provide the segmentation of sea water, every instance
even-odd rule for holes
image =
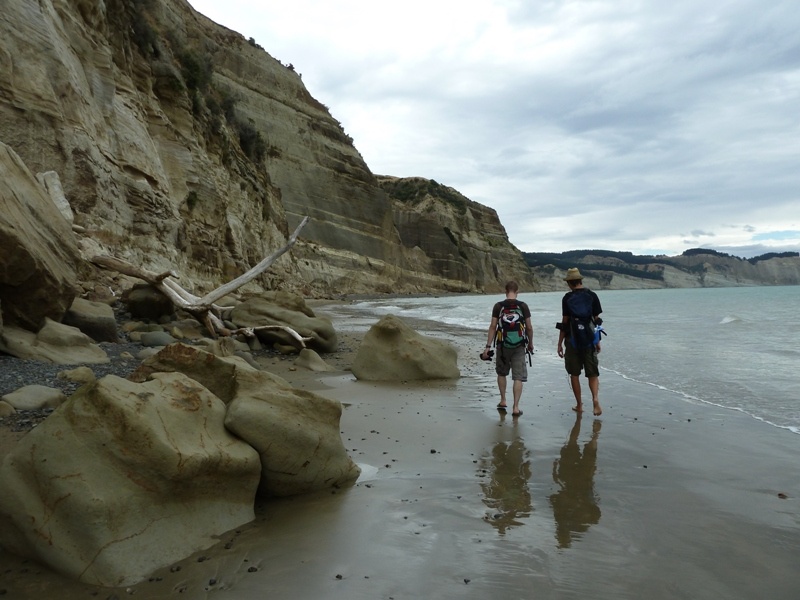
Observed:
[[[673,392],[676,402],[703,403],[741,412],[777,427],[800,433],[800,316],[800,286],[780,287],[708,288],[598,291],[603,309],[605,335],[600,356],[601,377],[620,377]],[[383,315],[392,314],[419,322],[430,321],[438,326],[452,326],[460,337],[474,338],[475,352],[479,352],[485,344],[492,304],[503,295],[455,295],[431,297],[411,297],[357,301],[338,309],[354,329],[366,329]],[[558,360],[556,349],[558,334],[554,324],[561,319],[561,292],[519,294],[521,299],[530,305],[534,330],[535,360]]]

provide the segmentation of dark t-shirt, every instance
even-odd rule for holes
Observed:
[[[492,318],[499,318],[501,307],[505,305],[505,306],[516,305],[520,306],[524,318],[527,319],[531,317],[530,309],[526,303],[522,301],[518,300],[506,299],[495,304],[492,311]]]
[[[602,313],[602,309],[599,298],[594,292],[587,288],[580,288],[566,293],[562,299],[562,316],[571,316],[567,304],[567,300],[571,294],[584,293],[589,293],[592,297],[592,316],[595,317]]]

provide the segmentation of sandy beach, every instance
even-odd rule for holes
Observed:
[[[69,581],[40,566],[0,553],[0,595],[16,599],[67,598],[229,598],[239,600],[273,599],[650,598],[793,598],[800,592],[800,436],[757,421],[738,412],[692,404],[654,386],[634,383],[606,372],[601,375],[602,417],[575,416],[565,373],[552,348],[537,348],[518,420],[498,412],[493,368],[477,358],[484,338],[448,332],[459,351],[460,380],[446,382],[379,384],[356,381],[349,370],[360,334],[342,332],[339,353],[324,357],[337,371],[321,374],[294,368],[291,360],[275,358],[267,367],[293,384],[343,402],[342,435],[345,446],[364,472],[353,488],[259,504],[256,521],[222,537],[217,545],[153,574],[151,579],[126,589],[99,588]],[[12,443],[9,430],[0,427],[1,449]]]

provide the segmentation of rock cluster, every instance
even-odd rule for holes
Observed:
[[[245,343],[229,338],[215,340],[199,337],[192,344],[172,343],[144,360],[126,380],[111,374],[97,380],[88,366],[64,370],[59,377],[82,385],[68,399],[61,390],[39,384],[27,385],[1,397],[0,418],[33,411],[36,418],[27,420],[32,428],[3,460],[0,470],[0,547],[36,559],[69,576],[99,585],[122,585],[133,583],[159,567],[214,543],[217,535],[252,519],[255,496],[284,496],[349,485],[361,472],[348,456],[339,437],[340,403],[291,387],[286,381],[259,368]],[[93,364],[67,343],[90,338],[74,327],[52,323],[71,332],[57,357],[46,344],[29,344],[39,361],[59,358],[63,364]],[[310,336],[318,323],[325,334],[326,345],[337,341],[329,321],[276,307],[285,323],[299,315]],[[183,338],[176,325],[155,326],[159,331],[136,331],[152,325],[127,321],[121,328],[130,336],[161,333],[160,342],[175,341],[162,327]],[[313,349],[305,348],[304,363],[326,365]],[[108,361],[100,344],[89,344]]]
[[[38,559],[58,571],[85,582],[108,586],[134,584],[153,570],[187,553],[209,546],[216,540],[212,537],[253,519],[253,500],[259,480],[259,461],[257,451],[224,428],[225,404],[189,377],[175,374],[158,374],[141,385],[111,375],[80,389],[66,403],[20,441],[16,448],[6,457],[0,469],[0,532],[0,545],[14,553]]]
[[[2,397],[0,409],[44,411],[35,425],[0,463],[0,547],[37,560],[66,575],[95,585],[118,586],[136,583],[155,570],[216,542],[217,536],[252,519],[255,498],[294,495],[351,485],[361,472],[345,450],[339,432],[342,404],[307,391],[296,389],[280,377],[258,367],[229,340],[206,345],[171,343],[142,361],[126,379],[112,374],[97,379],[87,365],[62,371],[58,377],[83,384],[67,398],[60,390],[31,384]],[[448,342],[419,335],[398,318],[388,315],[370,329],[352,367],[356,377],[370,380],[458,378],[456,351]],[[331,370],[317,353],[307,348],[299,353],[296,365],[320,371]]]

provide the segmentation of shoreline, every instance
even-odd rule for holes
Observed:
[[[343,402],[341,429],[345,447],[364,472],[352,488],[259,504],[255,521],[221,538],[219,544],[154,574],[152,579],[125,590],[81,585],[5,554],[0,586],[10,598],[41,598],[55,593],[66,599],[129,594],[147,598],[206,598],[210,592],[235,600],[270,598],[528,598],[535,587],[537,598],[675,598],[716,598],[791,597],[800,587],[796,559],[800,554],[800,468],[795,461],[800,442],[792,432],[778,429],[735,411],[683,400],[671,392],[601,371],[602,417],[572,414],[572,398],[561,362],[536,353],[522,400],[523,416],[518,419],[498,413],[494,370],[476,356],[475,333],[445,329],[459,350],[460,380],[390,384],[357,381],[348,370],[363,334],[336,322],[340,352],[323,358],[337,371],[322,374],[294,368],[291,359],[276,357],[265,366],[297,387]]]

